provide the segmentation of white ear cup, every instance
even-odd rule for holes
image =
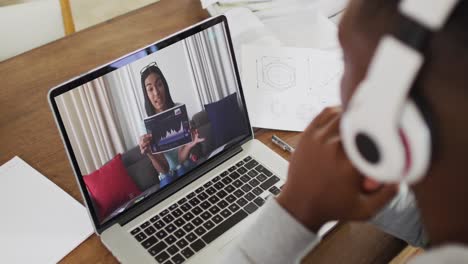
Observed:
[[[393,183],[404,182],[413,183],[421,179],[426,173],[430,159],[431,147],[431,138],[430,131],[421,114],[413,102],[409,99],[402,109],[399,126],[395,127],[394,123],[390,120],[382,120],[378,124],[370,122],[365,118],[368,114],[359,113],[367,110],[364,108],[355,108],[344,113],[341,123],[341,132],[343,144],[348,157],[360,172],[369,177],[379,182],[388,183]]]
[[[379,182],[395,182],[400,180],[405,167],[405,163],[406,159],[404,146],[401,141],[398,128],[394,126],[394,122],[387,120],[380,120],[378,124],[369,119],[368,109],[354,107],[344,112],[341,122],[341,132],[343,144],[348,157],[357,169],[366,176],[374,179]]]
[[[403,109],[401,121],[401,126],[402,136],[405,137],[404,144],[408,146],[409,158],[406,163],[407,167],[400,181],[411,184],[420,181],[426,175],[430,162],[432,149],[430,128],[428,126],[421,113],[414,102],[410,100],[408,100]]]
[[[408,180],[407,176],[411,174],[411,179],[419,177],[426,166],[428,161],[426,156],[419,157],[423,152],[428,151],[423,155],[430,155],[430,139],[429,130],[417,107],[408,98],[410,90],[423,63],[424,57],[418,52],[392,36],[384,36],[378,45],[366,77],[359,85],[348,104],[348,108],[344,114],[341,123],[341,130],[344,147],[351,161],[363,174],[380,182],[394,183]]]

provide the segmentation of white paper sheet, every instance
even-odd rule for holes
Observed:
[[[266,128],[295,131],[303,131],[310,122],[324,107],[339,104],[339,86],[343,70],[343,63],[341,53],[304,48],[264,47],[245,45],[242,50],[243,72],[242,78],[246,101],[252,126]]]
[[[319,5],[321,10],[327,17],[331,17],[336,15],[344,10],[348,4],[350,0],[319,0]],[[301,0],[304,1],[309,1],[307,0]]]
[[[0,167],[0,206],[1,210],[0,225],[0,263],[56,263],[93,233],[93,227],[84,206],[79,203],[69,195],[18,157],[17,156]]]
[[[325,15],[323,9],[332,10],[327,12],[336,12],[343,9],[347,0],[276,0],[264,2],[255,2],[245,1],[236,5],[227,5],[222,8],[228,18],[230,28],[236,54],[239,54],[239,43],[244,44],[251,44],[265,46],[283,46],[335,50],[340,49],[337,26],[329,19]],[[253,12],[252,5],[270,5],[270,7],[266,7]]]
[[[262,19],[262,21],[268,29],[270,29],[273,33],[281,41],[284,46],[333,50],[340,49],[337,26],[321,13],[317,7],[311,7],[291,12],[286,12],[282,15],[278,16],[269,16]],[[266,11],[261,13],[266,16],[271,11]]]
[[[280,46],[281,43],[250,10],[243,8],[235,8],[230,10],[225,14],[227,18],[233,43],[233,46],[240,73],[242,72],[241,53],[241,46],[246,44],[264,46]]]
[[[216,2],[219,2],[221,4],[240,4],[251,3],[255,3],[270,2],[274,0],[219,0]]]
[[[202,8],[205,9],[209,6],[213,4],[218,2],[218,0],[201,0]]]

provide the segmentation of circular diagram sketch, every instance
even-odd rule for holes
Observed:
[[[295,63],[294,59],[290,58],[268,57],[265,56],[257,60],[257,74],[258,88],[260,88],[277,91],[284,91],[296,86],[296,72]]]

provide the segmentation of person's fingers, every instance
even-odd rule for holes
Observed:
[[[320,127],[323,122],[324,122],[323,120],[327,118],[330,114],[330,112],[329,108],[326,108],[320,112],[312,121],[309,126],[310,127]]]
[[[139,142],[141,154],[143,154],[147,153],[149,149],[149,145],[151,144],[152,135],[150,134],[146,134],[140,137],[140,144]]]
[[[145,141],[145,136],[144,135],[140,137],[139,144],[140,146],[144,145]]]
[[[343,184],[351,184],[349,185],[354,187],[352,188],[360,192],[362,189],[361,185],[362,183],[362,174],[347,160],[340,160],[336,166],[340,166],[340,174],[347,178],[343,179]]]
[[[150,135],[145,135],[145,138],[144,136],[142,144],[145,145],[150,144],[151,140],[152,140],[152,136]]]
[[[329,119],[328,123],[324,124],[322,130],[323,128],[322,134],[322,138],[325,139],[330,139],[328,138],[339,136],[339,128],[340,124],[341,116],[342,115],[338,114]]]
[[[359,201],[360,205],[359,207],[364,211],[360,212],[366,217],[369,217],[373,215],[381,208],[385,205],[397,194],[398,188],[396,185],[382,185],[381,189],[371,194],[361,194]]]
[[[333,113],[333,108],[329,107],[326,108],[316,116],[312,123],[315,127],[320,127],[324,124],[322,123],[326,123],[326,119],[327,121]]]
[[[361,189],[367,194],[368,194],[379,191],[384,185],[381,183],[361,174],[353,165],[349,160],[345,154],[343,145],[341,143],[341,137],[340,139],[340,143],[339,148],[337,151],[341,153],[343,159],[348,159],[346,166],[350,167],[346,169],[351,170],[353,170],[360,174],[360,181]],[[330,143],[331,141],[333,139],[330,139]]]
[[[341,106],[336,106],[334,107],[328,107],[323,110],[315,119],[313,122],[315,127],[321,127],[326,124],[337,115],[341,113],[343,111],[342,110]]]
[[[308,138],[308,137],[313,135],[317,135],[317,133],[324,125],[328,124],[330,120],[334,119],[336,116],[341,114],[341,107],[328,107],[320,113],[307,127],[301,137],[302,138]]]
[[[150,152],[150,150],[149,145],[145,145],[143,148],[143,154]]]

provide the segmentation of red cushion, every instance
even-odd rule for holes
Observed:
[[[141,194],[141,192],[128,174],[121,158],[121,154],[119,154],[99,169],[88,175],[84,176],[85,183],[95,201],[99,211],[99,219],[102,220],[120,206],[131,199]]]

